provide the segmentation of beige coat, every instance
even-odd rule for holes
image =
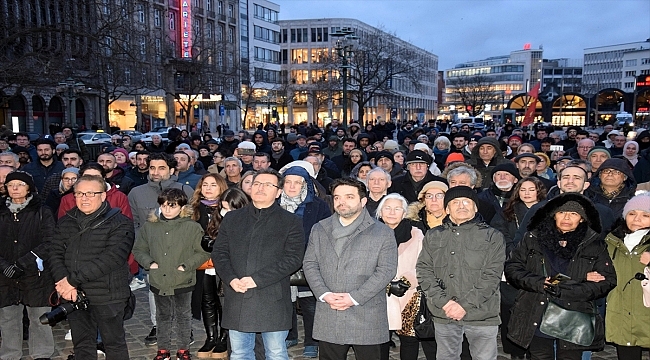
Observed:
[[[416,273],[416,266],[419,255],[422,248],[422,243],[424,236],[421,230],[415,227],[412,227],[410,240],[399,245],[398,250],[398,259],[396,280],[403,276],[411,283],[411,287],[407,291],[403,297],[397,297],[393,295],[387,297],[387,307],[389,326],[389,330],[398,330],[402,329],[402,313],[408,303],[416,293],[418,284]]]

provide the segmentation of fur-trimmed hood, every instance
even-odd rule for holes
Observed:
[[[179,215],[180,219],[187,218],[191,220],[192,215],[194,211],[191,205],[187,204],[188,205],[183,206]],[[156,209],[151,211],[149,214],[147,221],[150,222],[158,222],[161,220],[160,217],[161,214],[159,208]]]
[[[574,201],[581,205],[587,216],[585,220],[590,228],[598,234],[602,231],[599,214],[594,204],[586,197],[580,194],[574,193],[564,193],[550,200],[544,205],[536,211],[527,227],[527,231],[532,231],[538,228],[541,223],[555,213],[559,207],[569,201]]]
[[[415,222],[422,220],[421,218],[420,220],[420,212],[425,206],[424,202],[417,201],[410,204],[409,204],[405,218]]]

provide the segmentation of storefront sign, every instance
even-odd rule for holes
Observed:
[[[181,58],[186,59],[191,59],[192,57],[191,51],[192,45],[192,23],[191,8],[191,4],[190,0],[180,0],[181,4],[181,10],[180,8],[181,18],[180,34],[181,40]]]

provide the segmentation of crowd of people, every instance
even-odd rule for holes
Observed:
[[[344,359],[352,347],[358,360],[387,360],[397,338],[401,360],[417,360],[421,347],[427,359],[496,359],[499,333],[503,350],[514,359],[586,359],[609,343],[615,346],[619,359],[641,359],[642,351],[650,346],[650,293],[645,294],[650,269],[650,131],[642,131],[634,138],[605,125],[602,134],[572,126],[562,131],[544,127],[471,129],[466,125],[439,130],[434,121],[419,127],[410,122],[398,126],[379,118],[374,124],[341,126],[335,119],[323,129],[304,124],[278,129],[270,125],[253,132],[224,130],[220,139],[171,128],[167,144],[156,134],[151,144],[132,142],[128,134],[112,140],[95,159],[67,126],[50,139],[31,142],[25,133],[0,139],[0,360],[21,360],[23,338],[29,338],[29,357],[48,360],[56,354],[52,330],[38,318],[60,303],[78,304],[82,308],[67,315],[74,352],[70,359],[95,359],[100,349],[109,360],[129,358],[123,322],[131,316],[133,291],[148,287],[148,306],[152,328],[144,343],[158,348],[155,360],[203,358],[288,360],[288,349],[302,342],[304,358]],[[591,335],[586,343],[568,335],[549,332],[547,312],[559,308],[566,313],[587,314],[591,320]],[[192,318],[202,320],[207,338],[193,353]],[[418,313],[430,317],[430,336],[420,336]],[[303,319],[304,339],[298,337],[298,315]]]

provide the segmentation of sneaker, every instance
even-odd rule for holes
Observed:
[[[144,342],[146,346],[152,346],[157,344],[156,330],[156,326],[153,326],[148,336],[144,338]]]
[[[134,277],[130,284],[129,284],[131,291],[134,291],[139,289],[144,288],[147,286],[145,281],[144,280],[140,280]]]
[[[177,351],[177,360],[191,360],[191,355],[189,350],[187,349],[181,349]]]
[[[100,355],[104,355],[105,357],[105,347],[103,343],[104,342],[101,342],[97,344],[97,354]]]
[[[304,350],[303,351],[303,357],[308,358],[317,358],[318,356],[318,346],[305,346]]]
[[[68,341],[72,341],[72,337],[71,330],[68,330],[68,331],[64,337],[65,340]]]
[[[164,349],[162,350],[158,350],[157,353],[156,357],[152,360],[167,360],[171,359],[171,355],[169,351]]]
[[[298,340],[296,339],[292,339],[290,340],[285,340],[286,347],[287,349],[291,347],[296,346],[298,344]]]

